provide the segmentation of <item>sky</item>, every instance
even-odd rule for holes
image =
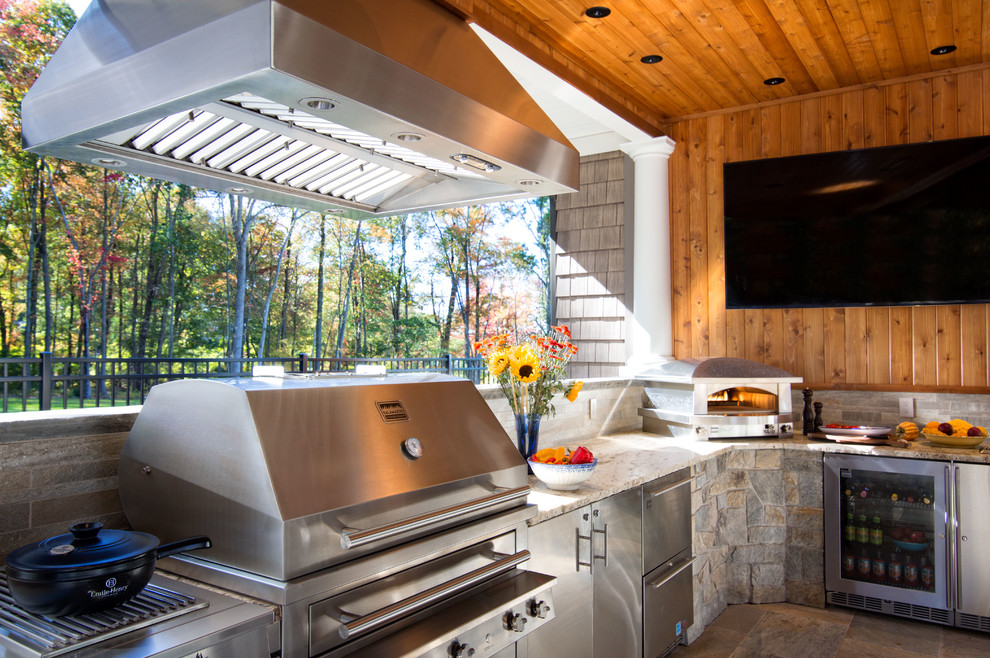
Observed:
[[[91,0],[66,0],[66,2],[75,12],[77,16],[81,16],[86,7],[89,5]]]

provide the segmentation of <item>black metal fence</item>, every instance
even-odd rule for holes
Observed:
[[[2,412],[78,408],[141,404],[152,386],[167,381],[190,378],[224,378],[250,376],[253,366],[282,366],[287,373],[338,373],[357,372],[361,366],[382,366],[387,373],[404,372],[437,372],[463,377],[478,383],[487,383],[488,375],[484,360],[479,357],[469,358],[450,355],[422,358],[313,358],[304,353],[294,357],[255,359],[209,358],[91,358],[57,357],[45,352],[36,358],[17,357],[0,359],[0,405]]]

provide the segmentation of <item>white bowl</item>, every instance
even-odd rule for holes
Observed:
[[[598,461],[596,457],[592,462],[580,464],[551,464],[536,462],[530,459],[528,463],[534,474],[538,478],[546,484],[548,488],[558,490],[574,490],[591,476]]]

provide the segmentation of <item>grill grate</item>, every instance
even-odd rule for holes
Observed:
[[[120,606],[93,614],[54,618],[26,612],[13,601],[5,575],[0,574],[0,650],[5,646],[22,649],[36,656],[46,658],[64,655],[120,635],[206,607],[209,603],[187,595],[154,585],[149,585],[136,596]]]

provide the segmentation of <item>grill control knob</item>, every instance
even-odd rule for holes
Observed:
[[[449,649],[449,653],[452,658],[463,658],[473,656],[475,653],[475,649],[467,645],[454,640]]]
[[[545,619],[552,608],[543,600],[533,599],[529,601],[528,607],[530,616],[541,619]]]
[[[503,620],[505,629],[508,630],[518,632],[524,632],[527,618],[521,614],[515,613],[510,610],[504,616]]]

